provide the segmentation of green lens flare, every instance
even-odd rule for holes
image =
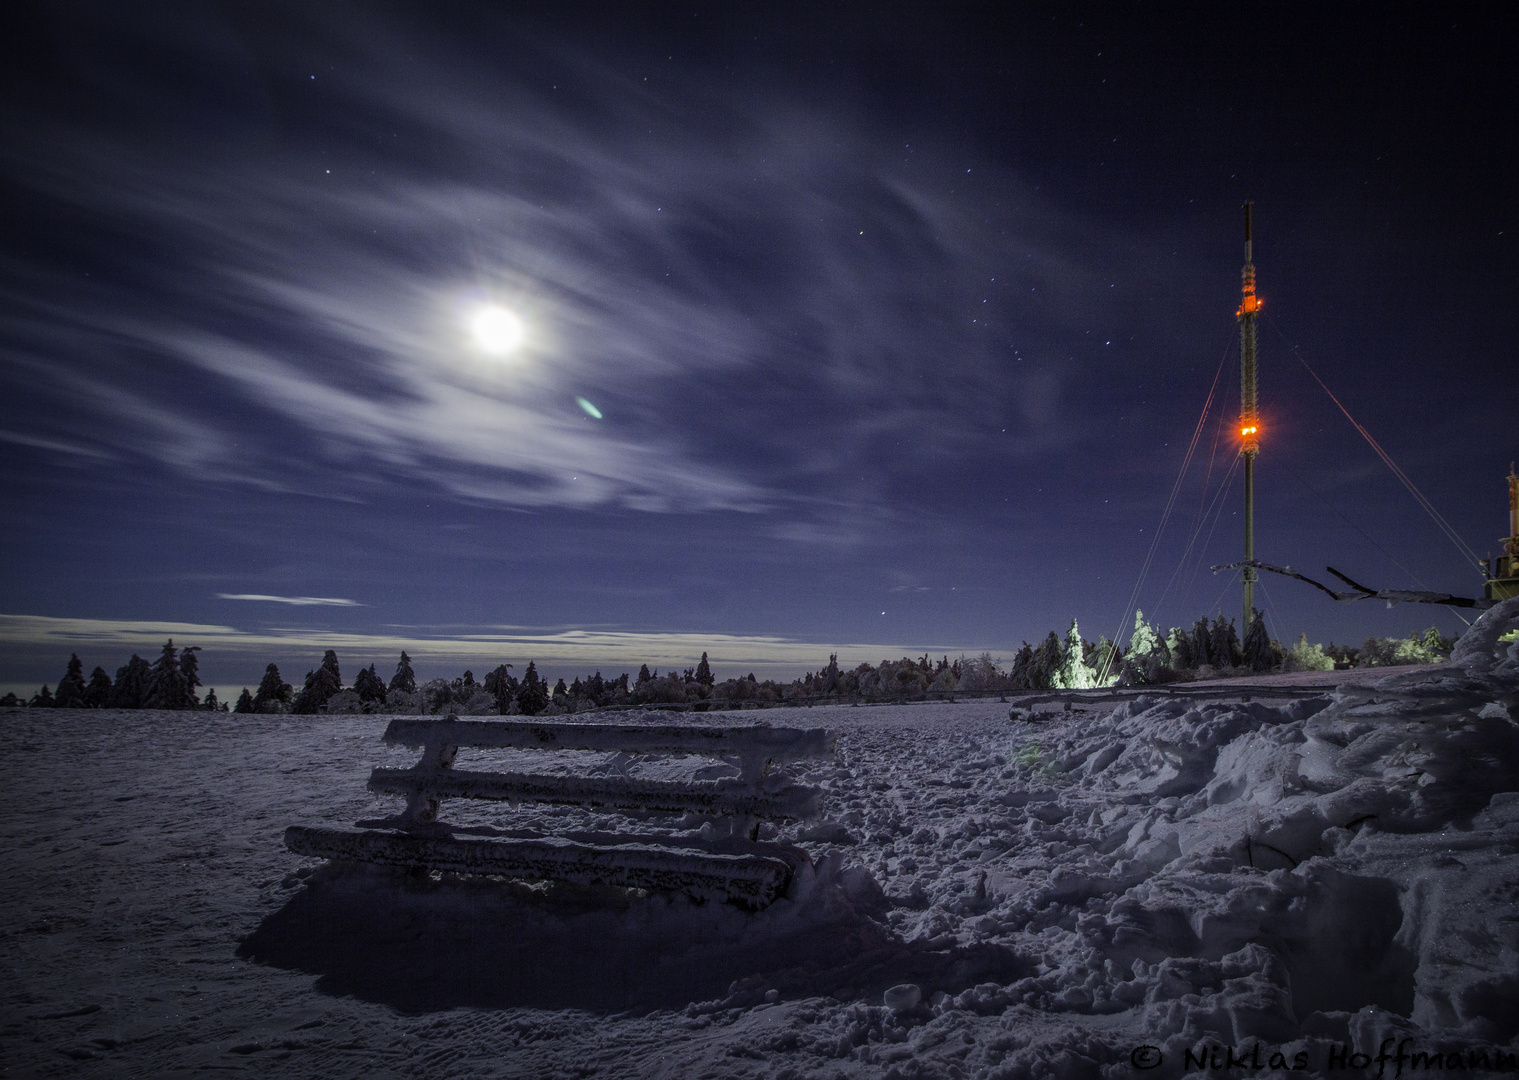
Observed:
[[[589,401],[583,397],[576,397],[576,402],[582,410],[594,419],[601,420],[603,417],[602,413]]]

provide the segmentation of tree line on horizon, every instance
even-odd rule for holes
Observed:
[[[697,666],[660,674],[643,663],[636,676],[603,677],[601,673],[549,685],[530,660],[519,680],[504,662],[477,680],[470,669],[454,680],[437,678],[418,684],[410,658],[403,650],[393,675],[386,681],[372,662],[345,688],[336,652],[328,649],[297,690],[270,662],[256,690],[245,687],[234,705],[219,701],[213,687],[199,697],[198,646],[176,648],[170,638],[152,664],[135,654],[112,677],[98,665],[86,680],[78,654],[73,654],[55,692],[45,685],[26,703],[11,693],[0,699],[0,706],[230,711],[244,713],[392,712],[413,714],[558,715],[604,708],[668,705],[704,709],[826,702],[910,700],[964,693],[1005,693],[1167,683],[1244,674],[1435,662],[1448,655],[1455,642],[1433,627],[1404,639],[1369,637],[1361,647],[1311,644],[1304,635],[1290,648],[1269,637],[1259,611],[1242,637],[1222,614],[1162,633],[1138,612],[1127,649],[1100,637],[1096,644],[1083,638],[1074,619],[1063,639],[1052,630],[1036,647],[1025,641],[1009,663],[989,655],[932,661],[928,655],[841,670],[834,653],[827,666],[788,683],[756,679],[754,674],[718,682],[704,651]]]
[[[54,693],[46,684],[26,703],[11,693],[0,699],[0,706],[27,705],[31,707],[149,709],[183,710],[190,709],[224,710],[212,687],[203,700],[195,691],[202,685],[198,671],[198,645],[177,649],[170,638],[165,644],[157,660],[151,663],[134,653],[128,663],[119,668],[114,679],[101,666],[96,666],[87,681],[83,674],[83,665],[77,653],[72,655]]]

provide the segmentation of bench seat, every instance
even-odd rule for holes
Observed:
[[[796,868],[808,859],[804,851],[784,845],[753,845],[743,852],[720,852],[640,842],[594,844],[553,837],[519,838],[468,838],[434,831],[420,832],[410,829],[346,829],[291,825],[284,836],[286,847],[294,853],[330,859],[474,875],[488,875],[527,880],[560,880],[582,885],[605,884],[621,887],[681,892],[697,900],[732,900],[754,909],[764,907],[784,893]]]

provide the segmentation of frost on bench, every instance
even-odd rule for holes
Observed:
[[[285,833],[286,847],[299,854],[447,872],[679,891],[700,899],[724,898],[759,908],[783,893],[807,854],[791,845],[754,843],[760,819],[808,819],[817,814],[821,792],[770,772],[772,764],[831,755],[834,737],[823,729],[801,730],[756,725],[745,728],[470,721],[451,716],[443,720],[399,718],[389,723],[385,743],[423,749],[422,759],[410,769],[375,768],[367,785],[373,791],[405,796],[407,808],[395,818],[359,824],[373,826],[359,831],[294,825]],[[636,812],[688,813],[734,819],[736,834],[749,834],[750,840],[710,841],[676,836],[621,833],[556,837],[486,828],[455,828],[437,821],[440,803],[446,797],[516,802],[543,802]],[[453,764],[459,748],[583,750],[620,753],[693,755],[739,761],[740,776],[711,781],[678,782],[613,775],[561,775],[455,770]]]
[[[452,716],[444,720],[398,718],[391,721],[382,740],[388,745],[430,748],[440,746],[504,749],[584,750],[610,752],[684,754],[741,758],[745,779],[761,775],[769,764],[823,757],[831,753],[833,736],[824,729],[803,730],[756,725],[742,728],[664,725],[627,726],[576,723],[464,721]]]
[[[535,774],[477,772],[451,769],[426,771],[377,768],[367,785],[371,791],[429,798],[469,798],[516,802],[542,802],[643,811],[684,812],[740,817],[804,819],[815,815],[819,796],[817,789],[787,783],[770,791],[742,780],[686,783],[615,776],[547,776]]]

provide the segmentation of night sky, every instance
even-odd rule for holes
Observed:
[[[1137,603],[1163,625],[1239,610],[1239,587],[1206,567],[1240,557],[1237,322],[1243,199],[1255,199],[1264,442],[1257,468],[1257,556],[1319,576],[1327,562],[1372,586],[1480,594],[1481,578],[1365,444],[1297,359],[1309,363],[1479,555],[1496,554],[1507,525],[1504,477],[1519,448],[1514,402],[1516,92],[1510,54],[1519,19],[1433,5],[1297,6],[943,5],[12,4],[0,29],[0,395],[0,684],[55,683],[71,650],[110,670],[162,643],[199,644],[208,684],[254,683],[268,659],[293,680],[335,646],[347,676],[409,648],[423,677],[534,659],[552,675],[692,665],[705,648],[720,678],[922,653],[1010,653],[1076,617],[1091,640],[1119,627],[1219,364],[1216,401]],[[1276,637],[1347,641],[1462,625],[1446,608],[1333,603],[1305,585],[1274,577],[1258,595]],[[519,345],[475,334],[482,310],[521,334]]]

